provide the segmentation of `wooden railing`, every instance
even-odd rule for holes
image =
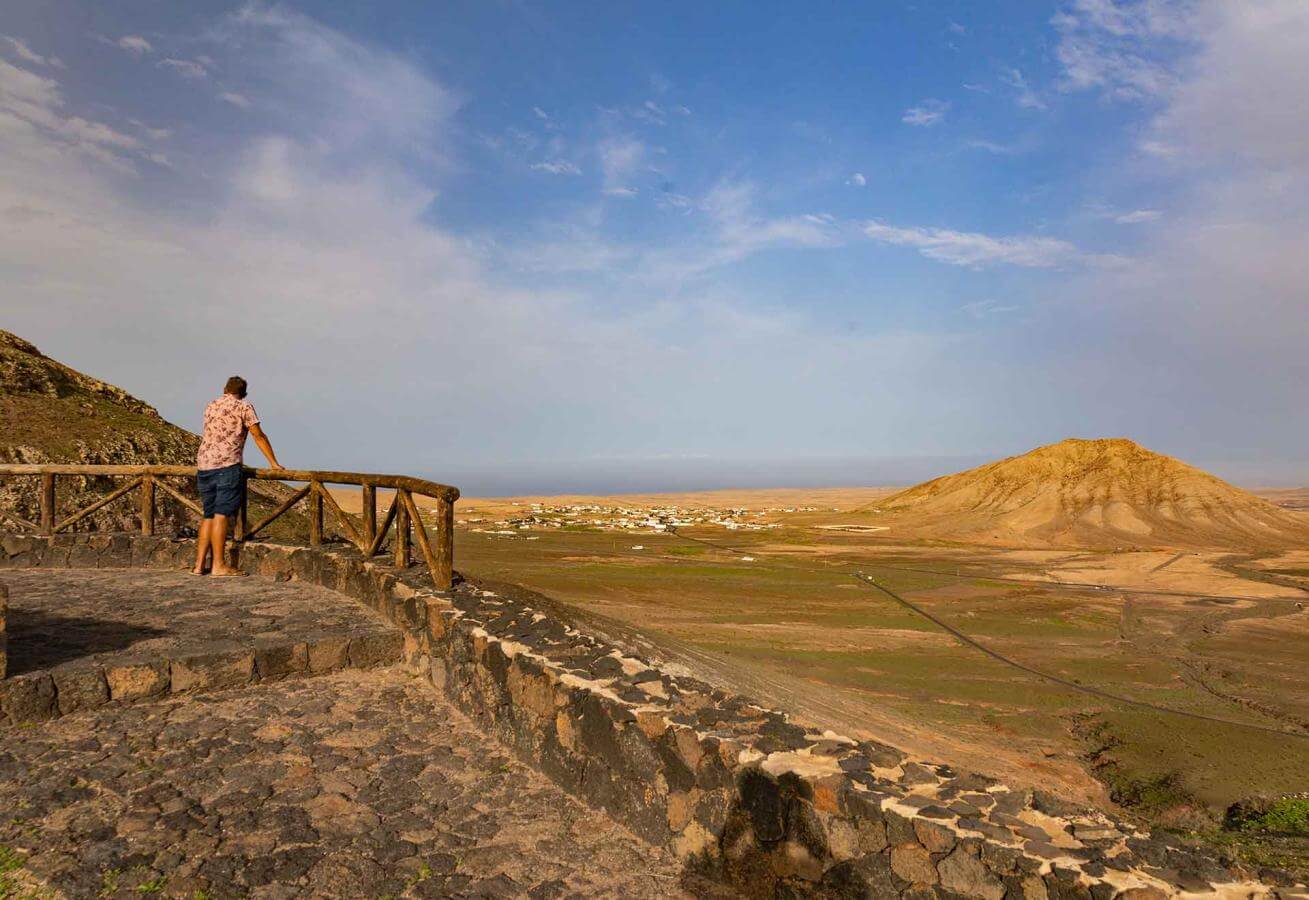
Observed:
[[[239,511],[233,532],[234,541],[243,542],[253,538],[302,500],[308,500],[309,546],[321,546],[324,536],[324,509],[330,510],[342,537],[357,547],[367,559],[378,555],[388,532],[393,533],[391,547],[396,567],[410,566],[414,539],[438,589],[448,590],[453,582],[453,507],[460,494],[457,488],[411,477],[346,472],[245,468],[247,479],[304,484],[255,524],[249,524],[248,503]],[[155,493],[160,490],[200,517],[202,508],[165,480],[169,478],[195,478],[196,468],[181,466],[22,464],[0,466],[0,477],[27,476],[40,478],[40,521],[34,523],[0,507],[0,518],[24,530],[51,535],[67,530],[112,503],[140,487],[139,516],[141,533],[148,535],[155,533]],[[56,479],[62,476],[127,478],[127,482],[88,506],[60,518],[56,509]],[[362,507],[358,528],[326,488],[328,484],[354,485],[361,488]],[[428,534],[415,499],[415,494],[435,500],[435,540]],[[389,489],[395,492],[379,527],[377,519],[377,489]]]

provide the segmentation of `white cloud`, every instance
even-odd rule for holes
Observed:
[[[976,319],[983,319],[1016,311],[1020,307],[1010,304],[1004,304],[992,299],[986,299],[963,304],[959,310]]]
[[[1176,146],[1157,140],[1147,140],[1141,141],[1138,145],[1139,150],[1147,155],[1163,159],[1170,159],[1176,157],[1180,151]]]
[[[1085,254],[1068,241],[1040,236],[999,236],[937,228],[899,227],[875,221],[864,224],[863,233],[875,242],[914,248],[924,257],[954,265],[977,267],[1000,264],[1031,268],[1052,268],[1090,264],[1111,264],[1117,261],[1114,257]]]
[[[1070,302],[1102,304],[1122,323],[1121,334],[1135,345],[1122,359],[1141,358],[1141,366],[1122,365],[1119,383],[1147,384],[1167,370],[1169,396],[1201,397],[1177,413],[1203,442],[1230,449],[1234,434],[1249,447],[1302,446],[1309,437],[1303,422],[1289,423],[1283,411],[1298,407],[1309,370],[1302,344],[1309,327],[1304,285],[1309,284],[1305,248],[1309,246],[1309,125],[1299,111],[1309,106],[1309,5],[1297,0],[1200,0],[1187,4],[1154,4],[1155,10],[1187,11],[1185,21],[1165,19],[1166,27],[1142,28],[1137,20],[1111,17],[1123,4],[1113,4],[1104,33],[1136,35],[1140,55],[1171,62],[1163,92],[1154,94],[1150,122],[1137,147],[1147,158],[1130,162],[1164,180],[1168,189],[1168,227],[1147,229],[1135,246],[1133,262],[1115,271],[1090,274],[1066,291]],[[1185,347],[1162,366],[1157,350]],[[1178,32],[1187,36],[1186,52],[1176,56]]]
[[[633,137],[624,135],[611,137],[602,140],[597,148],[603,178],[602,189],[606,194],[614,196],[634,196],[636,191],[627,182],[644,166],[649,150],[643,142]]]
[[[220,100],[242,109],[249,108],[251,104],[250,100],[242,94],[231,91],[223,91],[218,95]]]
[[[1136,224],[1152,222],[1156,221],[1161,218],[1162,214],[1159,210],[1149,209],[1141,209],[1114,216],[1114,221],[1119,224]]]
[[[1022,152],[1024,148],[1021,144],[1017,143],[1008,144],[984,139],[970,139],[965,142],[965,146],[974,149],[982,150],[997,155],[1011,155]]]
[[[630,116],[639,120],[658,125],[665,125],[667,121],[666,113],[661,105],[652,100],[647,100],[639,106],[629,111]]]
[[[688,196],[671,191],[663,191],[656,199],[656,204],[662,208],[688,211],[692,209],[695,205],[694,201]]]
[[[949,32],[959,35],[964,35],[967,31],[966,27],[958,22],[950,21],[948,25]]]
[[[11,139],[14,155],[39,154],[43,146],[75,151],[109,165],[131,170],[131,152],[142,148],[141,141],[105,123],[66,113],[64,97],[57,81],[0,60],[0,131]]]
[[[46,57],[34,51],[21,39],[10,36],[0,36],[2,40],[10,46],[12,50],[21,61],[60,69],[65,68],[64,63],[56,57]]]
[[[592,229],[582,227],[552,225],[543,229],[543,234],[537,239],[519,242],[503,250],[503,256],[513,268],[534,273],[567,274],[605,272],[619,266],[630,265],[637,252],[632,248],[610,242]]]
[[[119,38],[116,43],[121,48],[136,56],[141,56],[153,52],[154,49],[151,43],[144,37],[137,35],[127,35]]]
[[[1000,80],[1014,90],[1014,102],[1021,108],[1037,110],[1044,110],[1048,107],[1045,102],[1028,82],[1020,70],[1016,68],[1006,68],[1001,71]]]
[[[1075,0],[1051,20],[1060,38],[1054,53],[1063,71],[1061,89],[1070,91],[1094,89],[1113,99],[1132,100],[1162,97],[1175,88],[1177,80],[1167,61],[1172,46],[1190,41],[1194,33],[1198,0]]]
[[[901,121],[909,125],[923,127],[935,125],[943,120],[949,108],[950,104],[934,99],[927,99],[917,106],[907,109],[902,116]]]
[[[168,68],[185,78],[192,79],[201,79],[208,77],[208,72],[204,65],[196,61],[176,58],[166,58],[157,63],[161,67]]]
[[[1231,4],[1209,0],[1194,19],[1203,32],[1196,40],[1201,48],[1198,57],[1181,68],[1184,77],[1151,127],[1150,141],[1174,148],[1184,148],[1184,155],[1196,162],[1206,164],[1221,163],[1304,172],[1309,165],[1309,118],[1302,114],[1309,96],[1309,5],[1297,0],[1250,0]]]
[[[724,179],[715,184],[692,208],[707,218],[710,227],[707,232],[695,232],[685,241],[637,253],[637,262],[631,267],[637,279],[644,282],[677,286],[704,273],[736,263],[762,251],[783,248],[822,248],[838,246],[843,240],[842,227],[828,214],[772,216],[759,213],[756,208],[757,186],[747,181]]]
[[[866,176],[859,172],[855,172],[849,176],[845,184],[858,187],[865,187],[867,183]]]
[[[140,130],[153,140],[158,141],[164,140],[171,136],[172,130],[168,128],[153,127],[135,118],[130,118],[126,121]]]
[[[555,175],[581,175],[581,169],[571,162],[564,160],[554,160],[550,161],[545,161],[532,164],[530,168],[533,170]]]
[[[670,116],[688,117],[693,113],[686,105],[661,103],[653,99],[648,99],[635,106],[601,106],[597,108],[602,114],[615,119],[630,119],[651,125],[664,126],[668,124]]]

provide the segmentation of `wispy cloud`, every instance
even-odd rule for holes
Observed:
[[[1011,304],[1004,304],[993,299],[988,299],[970,302],[962,305],[960,310],[974,319],[983,319],[1016,311],[1020,308]]]
[[[683,104],[662,102],[650,98],[633,106],[605,106],[599,107],[600,112],[615,119],[628,119],[650,125],[665,126],[675,117],[687,117],[692,115],[691,109]]]
[[[1020,142],[1008,143],[997,142],[985,139],[969,139],[963,143],[967,148],[980,150],[997,155],[1011,155],[1023,152],[1026,148]]]
[[[533,170],[543,172],[554,175],[581,175],[581,169],[573,163],[565,160],[552,160],[534,163],[529,167]]]
[[[1048,106],[1038,93],[1029,83],[1021,71],[1016,68],[1007,68],[1002,70],[1000,77],[1001,82],[1011,88],[1014,93],[1014,101],[1020,108],[1038,110],[1045,110]]]
[[[165,58],[157,64],[162,68],[168,68],[185,78],[197,80],[208,77],[208,72],[204,65],[197,61],[177,58]]]
[[[220,100],[227,103],[242,109],[249,108],[251,104],[250,100],[242,94],[231,91],[223,91],[218,95]]]
[[[850,175],[846,182],[847,185],[864,188],[867,184],[867,180],[866,176],[859,172],[855,172]]]
[[[0,111],[25,127],[13,130],[11,153],[37,152],[34,148],[43,146],[74,150],[116,168],[132,170],[134,152],[143,149],[141,140],[105,123],[66,113],[64,97],[58,81],[0,60]]]
[[[1111,63],[1121,63],[1126,52],[1147,64],[1143,80],[1140,65],[1103,69],[1083,82],[1107,95],[1148,99],[1153,115],[1135,149],[1156,162],[1144,168],[1165,175],[1168,186],[1167,227],[1149,228],[1139,239],[1133,263],[1115,271],[1094,273],[1067,288],[1071,301],[1104,304],[1108,313],[1127,323],[1141,353],[1124,355],[1118,378],[1125,384],[1143,384],[1163,370],[1156,351],[1175,344],[1188,348],[1170,361],[1170,393],[1190,392],[1199,418],[1228,421],[1223,435],[1241,433],[1243,441],[1278,440],[1302,448],[1308,435],[1304,424],[1273,412],[1297,407],[1309,373],[1302,345],[1307,323],[1305,250],[1309,237],[1309,117],[1291,112],[1309,108],[1309,5],[1297,0],[1191,0],[1184,2],[1115,3],[1073,10],[1113,53]]]
[[[1176,145],[1163,141],[1152,139],[1144,139],[1137,145],[1139,150],[1146,155],[1162,159],[1171,159],[1179,155],[1179,149]]]
[[[63,62],[55,56],[44,56],[34,51],[21,39],[10,36],[0,36],[2,40],[6,43],[21,61],[61,69],[65,67]]]
[[[637,193],[637,189],[630,185],[629,181],[644,165],[649,150],[642,141],[627,135],[608,137],[601,141],[597,149],[602,171],[602,190],[610,196],[631,197]]]
[[[1129,212],[1120,214],[1114,216],[1113,221],[1119,224],[1136,224],[1153,222],[1158,220],[1162,217],[1162,213],[1158,210],[1152,209],[1141,209]]]
[[[1060,239],[1041,236],[996,236],[974,232],[962,232],[943,228],[900,227],[874,221],[866,224],[863,230],[866,236],[876,242],[913,248],[927,258],[954,265],[976,267],[995,265],[1009,265],[1028,268],[1055,268],[1077,265],[1114,263],[1118,258],[1084,253],[1071,243]]]
[[[652,100],[646,100],[643,104],[633,109],[630,114],[635,118],[658,125],[664,125],[667,121],[667,113],[661,105]]]
[[[936,125],[943,120],[950,107],[949,103],[933,99],[927,99],[917,106],[906,109],[901,118],[901,121],[912,126],[924,127]]]
[[[153,45],[144,37],[137,35],[126,35],[119,38],[116,42],[117,46],[133,55],[140,56],[153,52]]]
[[[1066,91],[1096,89],[1112,99],[1135,100],[1165,95],[1176,87],[1178,81],[1167,62],[1168,44],[1185,41],[1192,37],[1195,18],[1195,0],[1075,0],[1053,17],[1052,23],[1060,37],[1054,53],[1063,71],[1060,87]]]

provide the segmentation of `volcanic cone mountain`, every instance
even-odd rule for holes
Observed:
[[[904,490],[875,504],[880,512],[891,515],[895,530],[935,537],[1006,544],[1105,547],[1191,547],[1257,549],[1309,545],[1309,518],[1276,506],[1177,459],[1149,451],[1128,439],[1070,439]]]

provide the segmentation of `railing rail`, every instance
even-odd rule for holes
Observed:
[[[320,546],[324,540],[325,511],[330,511],[341,536],[370,559],[380,552],[388,532],[393,535],[392,551],[396,567],[409,567],[414,539],[437,589],[448,590],[453,581],[454,504],[459,496],[458,488],[407,476],[313,470],[263,469],[245,467],[246,479],[304,484],[261,520],[251,526],[246,506],[238,514],[233,537],[238,543],[250,540],[299,503],[306,500],[309,513],[309,545]],[[142,534],[154,534],[156,491],[162,491],[199,516],[202,508],[167,482],[167,478],[195,478],[196,468],[187,466],[147,465],[0,464],[0,477],[40,477],[40,522],[34,523],[0,507],[0,521],[16,525],[19,529],[49,535],[67,530],[96,512],[139,488],[139,520]],[[56,483],[59,476],[128,478],[127,482],[89,505],[61,517],[56,507]],[[330,483],[361,487],[361,532],[327,488]],[[415,499],[415,494],[435,500],[434,537],[429,534]],[[394,490],[394,496],[380,526],[377,520],[377,489]]]

